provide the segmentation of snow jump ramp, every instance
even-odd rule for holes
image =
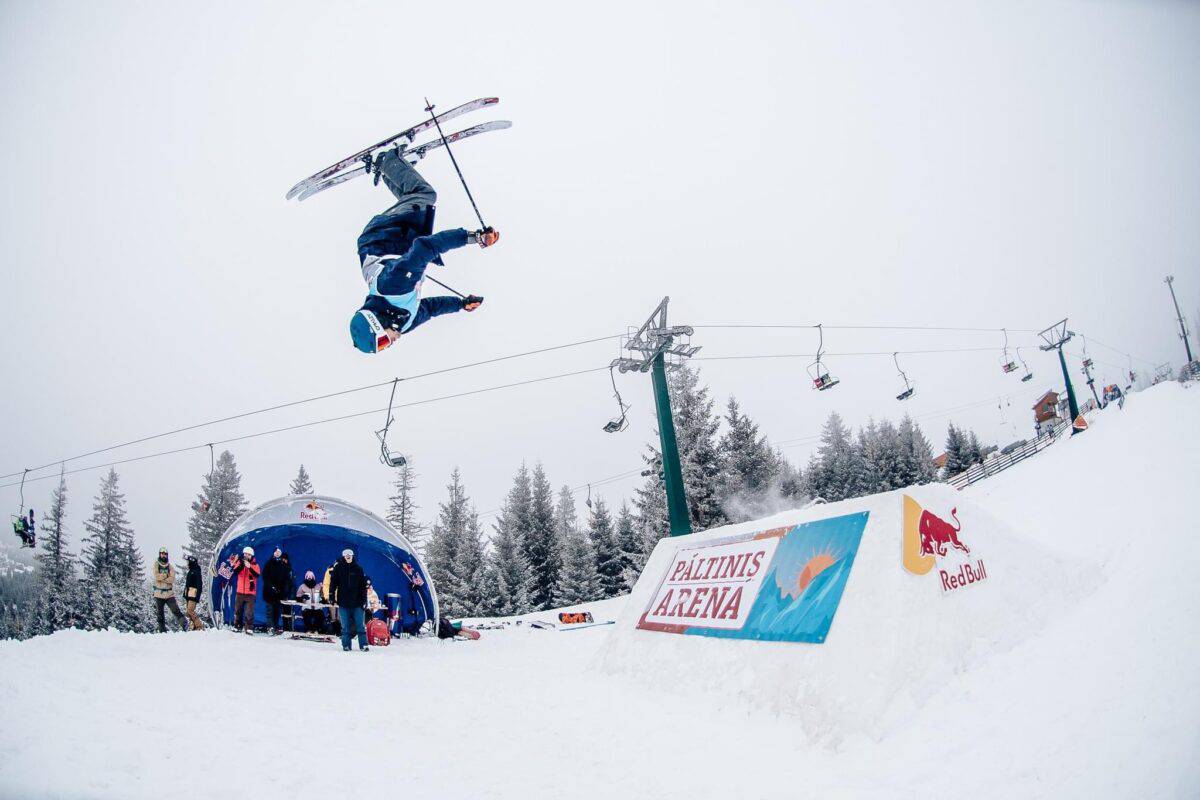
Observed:
[[[781,513],[772,517],[658,542],[613,632],[596,657],[599,670],[674,692],[699,692],[720,705],[748,705],[798,717],[810,737],[835,740],[855,732],[879,738],[958,673],[993,653],[1009,650],[1098,584],[1098,570],[1058,556],[1028,539],[947,485],[934,484]]]

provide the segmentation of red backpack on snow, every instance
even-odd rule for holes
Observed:
[[[370,646],[388,646],[390,642],[390,634],[387,623],[382,620],[376,619],[371,619],[366,625],[366,634]]]

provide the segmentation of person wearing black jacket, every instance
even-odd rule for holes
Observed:
[[[185,613],[190,623],[190,630],[203,630],[205,627],[196,611],[197,606],[201,598],[202,588],[202,575],[200,566],[197,559],[194,555],[188,555],[187,560],[187,571],[185,587]]]
[[[343,550],[342,557],[333,568],[330,584],[331,601],[338,606],[338,614],[341,625],[341,639],[344,651],[351,651],[351,635],[356,632],[360,651],[368,651],[365,628],[364,610],[367,600],[366,578],[362,566],[354,561],[354,552],[348,548]]]
[[[263,568],[263,597],[268,606],[268,622],[274,636],[282,633],[281,618],[282,600],[291,598],[290,584],[292,583],[290,566],[282,558],[283,554],[280,548],[276,547],[272,557]]]

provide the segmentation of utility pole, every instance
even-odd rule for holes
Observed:
[[[1075,426],[1075,422],[1079,417],[1079,409],[1069,375],[1062,346],[1075,335],[1066,329],[1067,319],[1061,320],[1038,334],[1047,343],[1039,347],[1044,351],[1057,349],[1067,392],[1072,436],[1081,431]]]
[[[1094,378],[1091,371],[1094,365],[1094,360],[1087,354],[1087,345],[1086,336],[1081,336],[1083,342],[1082,363],[1082,368],[1087,380],[1085,380],[1092,393],[1097,409],[1103,407],[1094,386]]]
[[[623,342],[622,349],[634,352],[634,357],[616,358],[611,364],[622,373],[630,371],[651,372],[657,415],[671,536],[686,535],[692,533],[666,377],[666,355],[673,355],[682,359],[690,357],[701,349],[697,346],[675,342],[676,336],[691,336],[694,332],[691,326],[667,326],[668,297],[664,297],[660,304],[641,327]]]
[[[1082,367],[1087,379],[1087,383],[1092,392],[1097,408],[1101,408],[1101,404],[1094,386],[1094,378],[1091,373],[1094,362],[1090,357],[1085,357],[1082,363]]]
[[[1178,321],[1180,328],[1180,338],[1184,341],[1187,358],[1187,364],[1193,362],[1193,357],[1188,336],[1188,332],[1173,289],[1174,276],[1167,275],[1164,282],[1168,285],[1176,312]]]

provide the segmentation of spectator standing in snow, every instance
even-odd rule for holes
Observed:
[[[310,570],[306,572],[304,580],[297,589],[295,595],[296,599],[306,604],[302,612],[305,632],[324,633],[324,611],[316,606],[320,599],[321,588],[318,584],[314,573]]]
[[[245,546],[240,560],[236,555],[231,557],[231,564],[233,568],[236,595],[235,602],[235,629],[252,636],[254,628],[254,609],[261,568],[255,560],[253,548]]]
[[[372,583],[371,579],[367,576],[366,581],[366,614],[368,618],[373,618],[377,612],[384,608]]]
[[[366,579],[362,566],[354,561],[353,551],[347,547],[342,554],[342,559],[338,561],[332,571],[330,584],[333,600],[338,608],[338,615],[341,625],[341,639],[344,651],[351,651],[351,636],[356,633],[360,651],[368,650],[365,631],[364,608],[367,602]]]
[[[283,552],[281,558],[287,569],[287,574],[285,584],[285,591],[283,595],[286,598],[290,598],[294,594],[296,587],[296,578],[288,552]]]
[[[278,635],[282,633],[281,619],[282,601],[290,596],[291,592],[289,587],[291,572],[289,565],[284,561],[281,548],[276,547],[272,557],[263,568],[263,597],[268,607],[268,621],[273,635]]]
[[[168,552],[166,548],[161,548],[156,561],[153,566],[153,587],[159,632],[166,632],[164,609],[169,607],[181,629],[183,628],[183,614],[179,607],[175,597],[174,586],[175,573],[173,567],[169,562]]]
[[[341,628],[337,613],[337,608],[331,587],[332,575],[339,561],[335,560],[325,571],[322,586],[322,597],[325,603],[331,605],[330,616],[330,627],[335,634],[340,634]]]
[[[191,624],[191,630],[201,630],[205,627],[196,611],[197,606],[201,598],[202,586],[202,578],[200,566],[196,557],[189,554],[187,558],[188,569],[185,584],[185,613]]]

